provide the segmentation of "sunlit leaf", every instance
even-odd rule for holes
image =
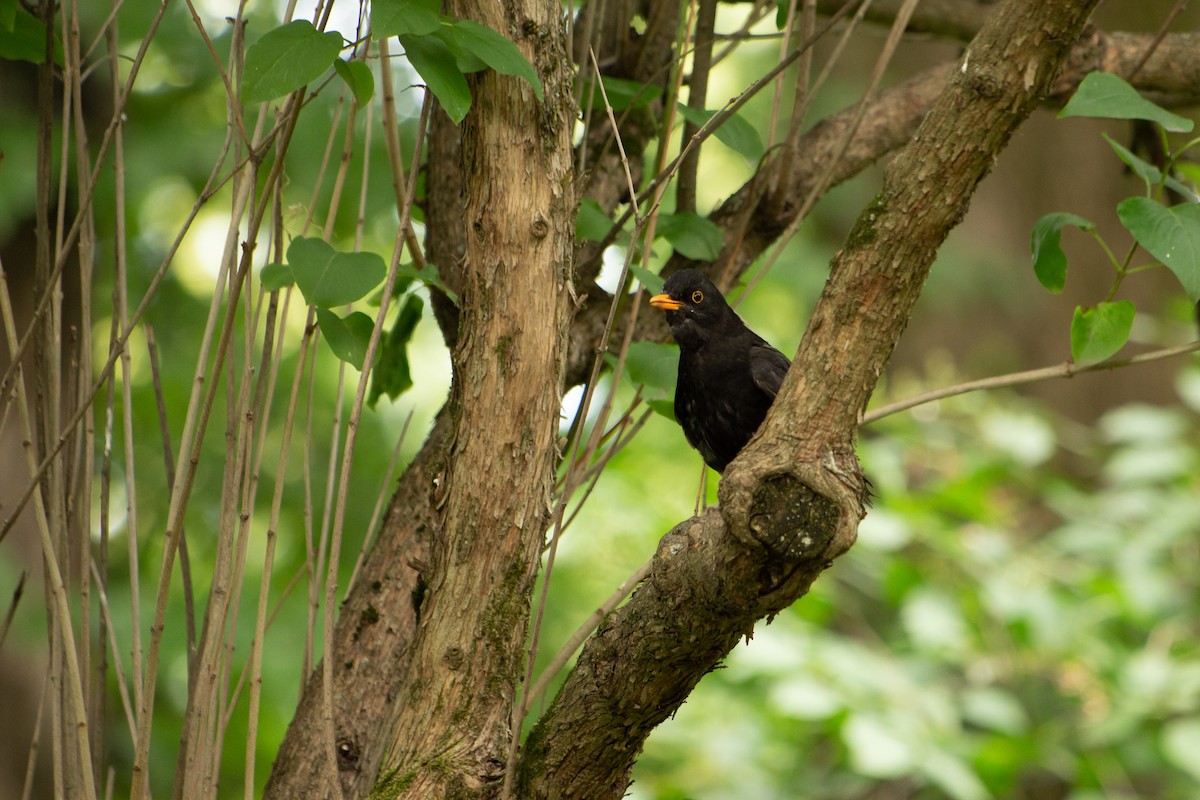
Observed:
[[[1135,306],[1131,301],[1123,300],[1116,302],[1105,302],[1089,308],[1077,307],[1071,324],[1071,344],[1072,356],[1076,362],[1088,363],[1106,360],[1120,350],[1128,340],[1135,315]]]
[[[362,371],[374,323],[370,317],[361,312],[354,312],[343,318],[326,308],[316,308],[316,314],[318,323],[322,336],[337,357]]]
[[[1069,101],[1059,114],[1059,118],[1077,116],[1126,119],[1141,119],[1156,122],[1169,132],[1190,132],[1195,124],[1190,120],[1172,113],[1143,97],[1126,81],[1114,74],[1105,72],[1092,72],[1085,77]]]
[[[379,254],[368,252],[339,252],[323,240],[315,238],[296,237],[287,250],[288,263],[297,285],[310,305],[326,308],[351,303],[364,297],[382,281],[386,272],[386,266]]]
[[[276,28],[263,35],[246,53],[241,99],[246,102],[259,102],[274,99],[297,89],[316,79],[332,66],[343,46],[341,33],[319,31],[307,20],[297,20]]]
[[[274,291],[294,284],[294,277],[290,268],[287,264],[271,263],[263,267],[260,273],[260,280],[264,288],[269,291]]]
[[[673,391],[676,383],[679,352],[675,345],[643,341],[632,343],[629,347],[626,358],[626,370],[632,383]]]
[[[335,59],[334,64],[335,70],[351,90],[357,103],[361,106],[368,104],[374,92],[374,80],[370,68],[362,61],[345,61],[341,59]]]
[[[441,24],[439,0],[374,0],[371,9],[371,25],[373,35],[377,38],[415,34],[419,35],[432,34],[440,28]]]

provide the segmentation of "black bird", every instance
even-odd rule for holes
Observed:
[[[689,443],[700,452],[706,463],[720,474],[759,428],[781,385],[790,363],[786,356],[748,328],[709,279],[694,269],[683,269],[669,276],[661,293],[650,298],[651,305],[664,311],[680,351],[674,411]]]

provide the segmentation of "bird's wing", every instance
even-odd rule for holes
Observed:
[[[752,378],[756,386],[773,399],[777,394],[790,364],[789,359],[780,351],[763,341],[752,346],[750,352],[750,366]]]

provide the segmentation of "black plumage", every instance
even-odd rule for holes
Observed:
[[[707,464],[720,473],[758,430],[781,385],[790,364],[788,358],[747,327],[711,281],[697,270],[684,269],[669,276],[661,293],[649,299],[652,306],[664,310],[673,335],[680,348],[678,375],[674,404],[675,415],[690,444],[699,451]]]

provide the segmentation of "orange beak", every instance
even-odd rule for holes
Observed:
[[[651,297],[649,303],[654,307],[666,311],[672,311],[680,309],[685,304],[672,298],[666,294],[659,294]]]

